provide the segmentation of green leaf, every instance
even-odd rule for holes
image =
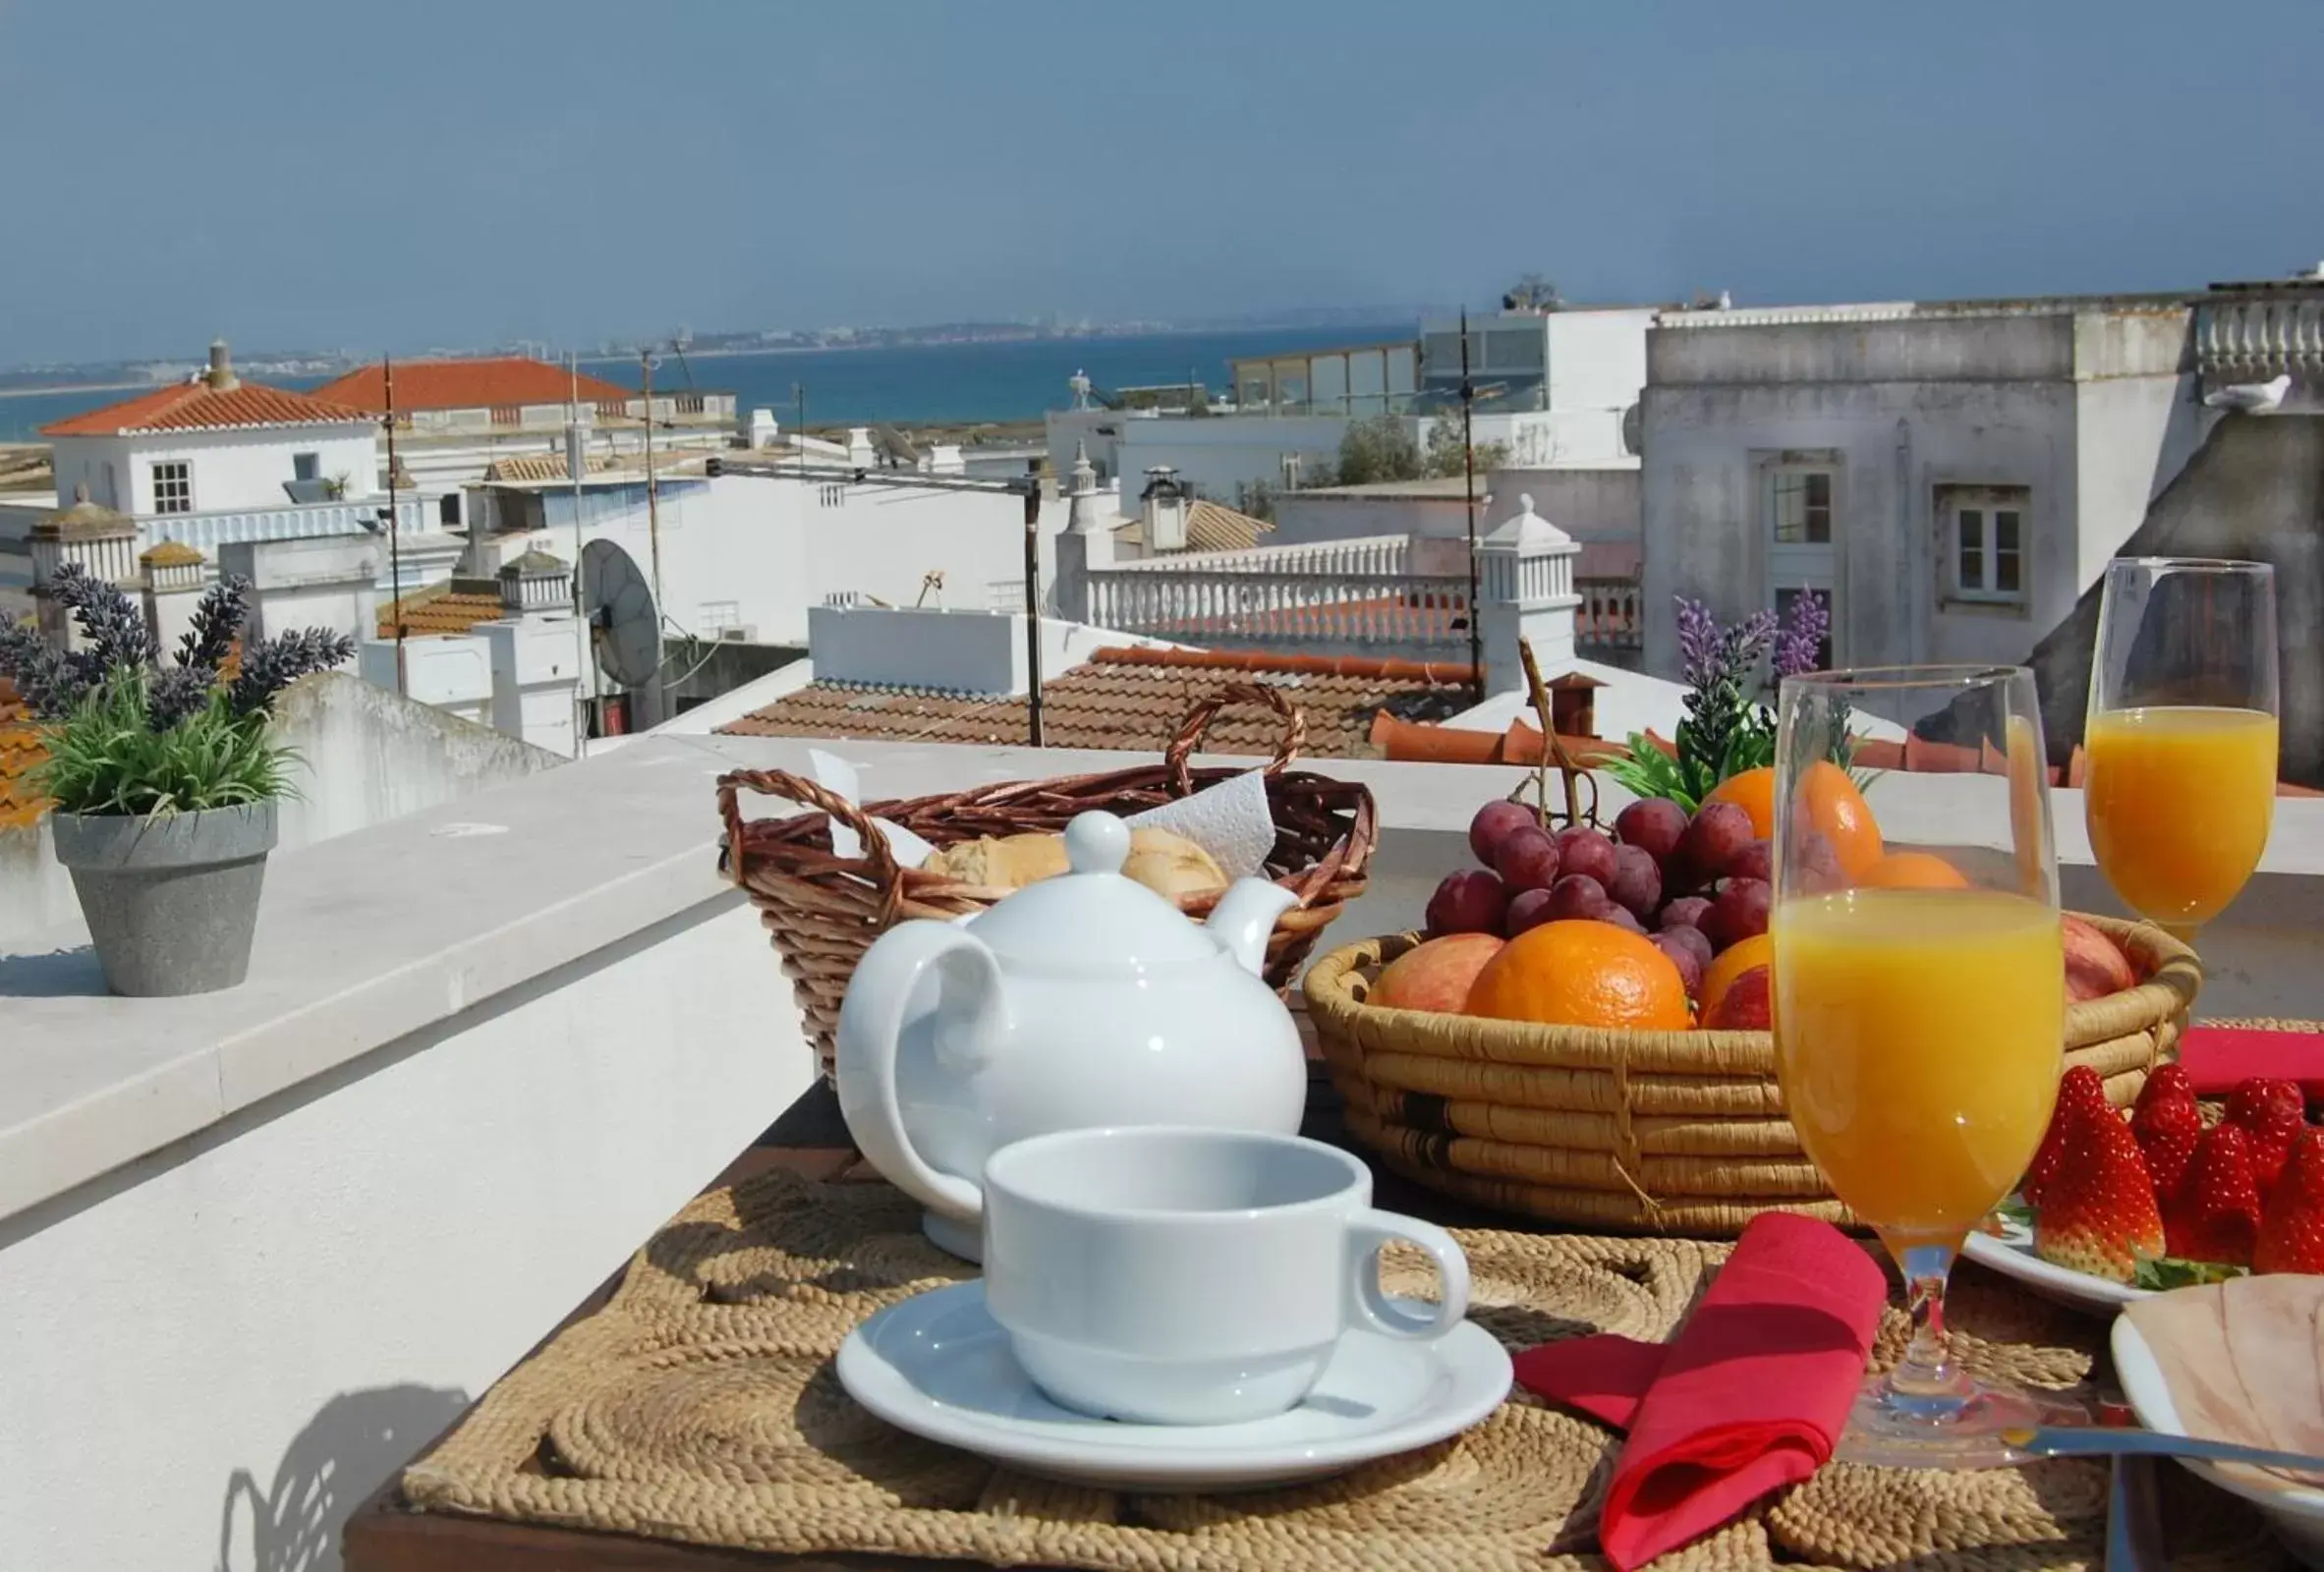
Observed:
[[[2134,1273],[2134,1286],[2149,1291],[2165,1291],[2181,1287],[2222,1282],[2248,1274],[2246,1268],[2226,1263],[2199,1262],[2176,1258],[2160,1258],[2138,1262]]]
[[[1994,1208],[1994,1213],[2009,1222],[2024,1228],[2031,1228],[2035,1220],[2035,1209],[2017,1195],[2013,1194],[2007,1198]]]
[[[62,720],[42,729],[46,757],[31,774],[31,785],[65,812],[87,814],[150,815],[246,805],[296,795],[289,774],[298,755],[273,735],[264,713],[238,714],[224,693],[213,694],[207,704],[167,729],[155,732],[150,722],[144,670],[125,667],[116,670]]]

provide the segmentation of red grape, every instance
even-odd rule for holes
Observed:
[[[1459,932],[1500,933],[1508,900],[1507,891],[1497,876],[1485,870],[1465,870],[1448,874],[1440,884],[1426,907],[1426,928],[1431,937]]]
[[[1695,958],[1699,970],[1709,966],[1716,953],[1712,942],[1699,928],[1687,926],[1667,926],[1654,936],[1660,946],[1669,951],[1674,948],[1685,950]]]
[[[1516,895],[1509,903],[1503,926],[1506,936],[1512,938],[1532,927],[1556,919],[1552,891],[1541,889],[1529,889]]]
[[[1532,810],[1509,800],[1495,800],[1484,805],[1473,817],[1468,832],[1469,845],[1479,864],[1494,867],[1496,850],[1503,838],[1520,827],[1540,827]]]
[[[1693,878],[1706,883],[1725,876],[1729,862],[1753,837],[1750,816],[1742,808],[1730,803],[1719,802],[1705,804],[1697,811],[1680,841],[1679,855]]]
[[[1614,843],[1600,832],[1587,826],[1575,825],[1559,831],[1556,836],[1562,873],[1588,875],[1603,886],[1613,883],[1617,871]]]
[[[1678,972],[1688,996],[1692,998],[1699,994],[1708,955],[1708,945],[1692,927],[1664,930],[1651,936],[1650,941],[1672,961]],[[1698,955],[1695,945],[1699,943],[1704,954]],[[1694,942],[1687,942],[1686,935],[1694,935]]]
[[[1614,879],[1606,885],[1609,898],[1642,920],[1653,915],[1661,901],[1662,876],[1654,858],[1642,848],[1624,843],[1615,848],[1616,866]]]
[[[1610,901],[1595,914],[1595,920],[1624,928],[1634,933],[1644,935],[1646,930],[1639,919],[1626,909]]]
[[[1676,850],[1688,822],[1686,812],[1677,803],[1662,798],[1637,800],[1624,809],[1615,818],[1615,833],[1623,844],[1639,847],[1651,856],[1659,867],[1668,863]]]
[[[1711,899],[1699,896],[1681,896],[1671,901],[1662,909],[1658,925],[1661,929],[1667,930],[1676,927],[1700,928],[1713,904]]]
[[[1523,825],[1507,833],[1495,849],[1494,866],[1503,882],[1512,893],[1530,889],[1547,889],[1557,880],[1560,866],[1559,848],[1548,831],[1537,825]]]
[[[1799,832],[1802,838],[1796,843],[1797,851],[1788,870],[1788,881],[1796,883],[1799,893],[1822,893],[1845,887],[1847,880],[1833,843],[1821,831],[1810,828]]]
[[[1705,934],[1723,949],[1745,939],[1767,931],[1773,889],[1763,880],[1740,878],[1724,882],[1704,925]]]
[[[1729,860],[1724,871],[1724,876],[1730,878],[1748,878],[1772,883],[1774,859],[1772,841],[1766,838],[1757,838],[1745,843]]]
[[[1551,908],[1557,917],[1562,919],[1596,918],[1610,904],[1603,886],[1594,878],[1584,874],[1571,874],[1559,878],[1551,889]]]

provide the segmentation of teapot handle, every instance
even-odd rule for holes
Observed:
[[[986,942],[951,924],[913,919],[888,929],[865,953],[845,993],[836,1029],[835,1077],[843,1116],[860,1151],[884,1177],[932,1208],[973,1219],[981,1217],[982,1192],[970,1178],[935,1170],[914,1148],[903,1125],[896,1087],[896,1058],[906,1008],[931,968],[943,969],[947,1006],[953,1001],[952,982],[962,983],[964,1013],[941,1010],[934,1024],[934,1045],[938,1060],[965,1075],[980,1069],[1011,1026],[996,960]]]

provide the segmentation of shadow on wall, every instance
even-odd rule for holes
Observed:
[[[348,1517],[380,1484],[460,1415],[471,1400],[462,1391],[403,1385],[338,1395],[323,1407],[292,1442],[265,1490],[247,1470],[236,1469],[228,1484],[221,1515],[218,1572],[334,1572],[341,1566],[340,1536]]]

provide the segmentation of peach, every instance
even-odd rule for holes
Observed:
[[[1770,967],[1762,965],[1750,968],[1736,977],[1720,995],[1701,1023],[1706,1030],[1766,1031],[1772,1027]]]
[[[2098,998],[2135,986],[2139,980],[2126,957],[2112,939],[2083,920],[2069,914],[2063,917],[2066,983],[2069,1004]]]
[[[1390,962],[1381,973],[1369,995],[1369,1003],[1388,1007],[1456,1013],[1462,1009],[1477,975],[1505,942],[1495,934],[1464,932],[1428,940]]]

